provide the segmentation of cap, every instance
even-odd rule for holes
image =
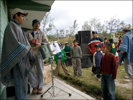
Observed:
[[[77,40],[74,40],[73,43],[75,42],[79,43],[78,42]]]
[[[126,31],[130,30],[130,26],[126,25],[128,26],[124,26],[123,30],[128,30]]]
[[[96,31],[92,31],[92,34],[97,34],[97,32]]]
[[[20,13],[24,15],[25,16],[27,16],[29,14],[23,10],[19,8],[14,8],[16,9],[13,9],[12,13],[13,17],[16,13]]]
[[[100,47],[100,49],[102,45],[101,44],[100,42],[99,44],[95,44],[95,47]]]
[[[40,25],[40,21],[38,19],[34,19],[32,22],[32,26],[33,25],[38,22]]]

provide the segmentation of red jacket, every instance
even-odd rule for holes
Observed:
[[[115,56],[111,53],[108,55],[103,55],[101,59],[101,74],[108,74],[112,76],[114,80],[116,78],[117,70],[118,67]]]
[[[96,52],[95,48],[95,44],[101,43],[103,48],[103,42],[102,44],[103,40],[101,38],[97,37],[98,38],[92,38],[88,44],[88,48],[90,52],[92,55]]]
[[[117,46],[119,49],[120,43],[121,45],[121,41],[120,39]]]

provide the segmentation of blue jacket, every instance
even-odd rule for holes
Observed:
[[[126,52],[127,56],[126,59],[128,64],[131,62],[133,62],[133,34],[130,33],[132,32],[128,32],[123,36],[122,41],[119,47],[119,50],[122,51]]]
[[[95,63],[95,67],[100,67],[100,64],[102,56],[102,51],[101,50],[97,52],[95,52],[93,56],[94,56],[94,60],[96,60],[92,62]]]

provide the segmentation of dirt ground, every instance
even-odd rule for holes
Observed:
[[[133,80],[131,79],[124,79],[122,80],[126,82],[124,83],[120,83],[117,79],[115,82],[116,85],[120,87],[123,87],[128,89],[132,89],[133,87]]]

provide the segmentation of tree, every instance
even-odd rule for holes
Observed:
[[[56,30],[57,40],[59,40],[59,32],[57,28]]]
[[[70,31],[69,36],[74,36],[78,29],[78,27],[77,20],[74,20],[74,22],[72,26],[70,27],[69,31],[69,33]]]
[[[99,33],[103,32],[104,27],[103,29],[104,25],[101,24],[100,20],[96,18],[92,18],[89,22],[90,23],[88,23],[91,30],[99,31],[97,32]]]
[[[110,34],[111,33],[115,31],[121,30],[125,25],[125,23],[119,19],[117,19],[113,17],[113,19],[112,17],[109,21],[105,21],[106,29],[107,31],[108,29]]]
[[[65,36],[65,32],[64,29],[61,29],[60,32],[60,37],[64,37]]]
[[[83,26],[82,24],[82,30],[91,30],[91,27],[88,23],[88,21],[85,21]]]
[[[53,24],[54,19],[52,18],[51,17],[50,12],[46,13],[46,14],[43,19],[41,25],[42,23],[42,31],[43,31],[48,35],[52,33],[54,32],[50,32],[56,30],[55,27],[54,22]]]
[[[104,31],[104,24],[103,26],[100,22],[96,24],[96,29],[98,32],[99,33],[103,33]]]

